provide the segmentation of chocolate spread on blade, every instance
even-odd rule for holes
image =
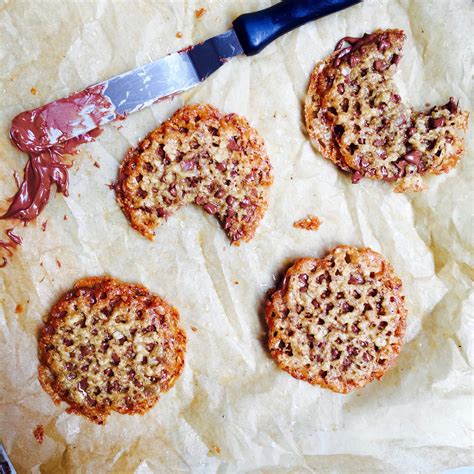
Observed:
[[[68,195],[68,165],[60,161],[63,155],[76,153],[76,149],[80,144],[93,141],[102,131],[97,128],[88,132],[91,122],[98,128],[101,124],[103,119],[109,119],[112,114],[115,118],[114,106],[103,93],[105,86],[101,85],[96,85],[34,110],[21,113],[13,120],[10,135],[12,142],[22,151],[28,153],[29,159],[24,171],[24,178],[7,211],[1,219],[13,218],[27,222],[37,217],[48,202],[52,185],[56,185],[57,192]],[[77,116],[82,118],[81,122],[72,124]]]
[[[52,102],[34,110],[23,112],[14,118],[10,132],[11,139],[19,149],[28,153],[39,153],[59,142],[64,142],[72,138],[78,137],[86,133],[91,127],[91,122],[97,127],[102,124],[102,119],[116,116],[113,105],[103,93],[105,89],[105,85],[95,85],[62,99]],[[77,124],[77,117],[81,117],[81,121]]]

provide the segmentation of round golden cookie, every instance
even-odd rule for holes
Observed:
[[[93,277],[80,280],[54,306],[46,319],[39,338],[39,381],[55,403],[66,402],[70,407],[68,411],[82,415],[99,424],[103,424],[111,411],[127,414],[143,414],[155,405],[161,394],[169,390],[183,370],[186,345],[186,335],[179,325],[179,313],[164,300],[152,294],[144,286],[125,283],[109,277]]]
[[[188,204],[195,204],[218,219],[233,244],[238,245],[242,240],[247,241],[252,238],[267,207],[267,194],[272,181],[271,168],[263,140],[258,133],[245,119],[234,114],[224,115],[212,106],[196,104],[184,107],[176,112],[172,117],[150,133],[136,148],[131,150],[121,165],[116,189],[117,201],[134,228],[151,240],[154,235],[154,229],[180,208]]]
[[[359,249],[347,246],[338,246],[321,259],[305,258],[298,260],[287,272],[281,289],[273,293],[266,305],[266,318],[268,326],[268,343],[271,354],[281,368],[294,377],[342,393],[347,393],[357,388],[361,388],[374,379],[380,379],[393,364],[402,347],[406,321],[406,310],[401,290],[402,284],[389,263],[379,254],[367,248]]]

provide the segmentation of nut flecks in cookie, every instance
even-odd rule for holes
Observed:
[[[357,183],[364,177],[381,180],[397,182],[396,191],[418,191],[424,188],[421,177],[425,173],[437,174],[447,172],[455,166],[462,154],[464,147],[462,133],[467,127],[468,114],[461,111],[452,97],[447,105],[435,107],[427,112],[415,112],[404,104],[392,80],[401,58],[405,36],[403,31],[394,29],[366,34],[361,38],[345,37],[337,44],[335,52],[316,65],[311,76],[305,107],[306,126],[312,142],[319,151],[342,169],[353,174],[352,183]]]
[[[218,219],[233,244],[251,240],[267,207],[267,193],[272,182],[271,167],[262,138],[248,123],[245,119],[234,114],[223,115],[212,106],[199,104],[184,107],[146,137],[137,148],[131,150],[121,165],[116,191],[119,204],[134,228],[148,238],[153,238],[155,228],[165,222],[168,217],[187,204],[195,204]]]
[[[169,390],[183,370],[186,341],[185,333],[179,326],[179,313],[164,300],[152,294],[143,286],[124,283],[109,277],[95,277],[82,279],[54,305],[43,326],[39,340],[39,379],[43,387],[56,403],[63,401],[69,404],[69,412],[80,414],[99,424],[103,424],[112,410],[124,414],[143,414],[155,405],[161,394]]]
[[[33,434],[38,444],[42,444],[44,440],[44,426],[40,424],[38,425],[37,425],[33,431]]]
[[[402,347],[406,321],[406,311],[401,289],[402,284],[389,263],[379,254],[367,248],[361,249],[345,246],[338,246],[321,259],[305,258],[297,261],[287,272],[282,287],[271,296],[266,306],[266,318],[268,326],[268,343],[271,354],[281,368],[296,378],[331,389],[336,392],[345,393],[364,386],[375,378],[379,379],[392,366]]]

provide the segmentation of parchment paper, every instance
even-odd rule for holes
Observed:
[[[473,103],[473,3],[468,0],[368,1],[364,4],[305,26],[275,42],[256,57],[234,59],[195,90],[129,117],[126,121],[109,126],[95,143],[82,146],[71,171],[70,198],[55,195],[36,223],[15,229],[25,241],[8,266],[0,271],[0,410],[0,438],[19,472],[127,472],[432,472],[472,464],[473,392],[473,159],[472,109]],[[228,29],[237,15],[270,5],[267,0],[230,1],[116,1],[4,0],[0,4],[0,197],[3,208],[16,189],[11,172],[22,172],[26,157],[9,144],[8,132],[11,119],[19,113]],[[471,125],[464,159],[453,172],[429,180],[429,190],[408,196],[393,193],[387,184],[365,180],[357,185],[312,149],[302,123],[302,106],[311,69],[316,61],[327,55],[342,36],[372,31],[378,27],[402,27],[407,33],[405,52],[397,78],[403,98],[415,106],[445,103],[451,94],[459,99],[462,107],[471,111]],[[37,329],[53,302],[80,277],[105,274],[145,285],[178,307],[188,339],[185,371],[173,389],[144,417],[113,414],[105,426],[97,426],[54,405],[37,381]],[[384,378],[351,395],[339,395],[296,380],[277,368],[266,350],[262,305],[266,292],[295,257],[323,255],[330,247],[341,243],[371,247],[390,259],[403,281],[409,308],[407,341],[396,366]],[[271,192],[269,209],[252,243],[231,247],[216,221],[196,207],[183,209],[158,230],[156,240],[150,243],[129,227],[106,184],[112,182],[126,150],[183,104],[207,101],[224,111],[242,114],[263,134],[274,169],[275,182]],[[291,223],[309,214],[315,214],[324,222],[316,233],[295,229]],[[38,445],[32,433],[37,424],[45,425],[45,443]],[[194,16],[199,7],[208,10],[199,20]],[[0,222],[2,231],[13,223]]]

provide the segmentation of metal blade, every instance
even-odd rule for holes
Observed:
[[[234,56],[244,53],[233,28],[227,32],[159,59],[149,64],[142,66],[89,87],[64,98],[55,101],[33,110],[21,113],[13,119],[10,136],[21,150],[31,152],[37,152],[87,133],[110,122],[142,109],[160,100],[188,90],[201,82]]]
[[[167,56],[147,65],[117,76],[104,82],[105,88],[104,95],[108,97],[114,105],[116,112],[120,115],[127,115],[150,105],[156,101],[172,95],[186,91],[205,79],[223,64],[234,56],[243,53],[242,49],[233,29],[225,33],[209,39],[204,42]]]
[[[0,474],[16,474],[16,471],[11,462],[2,444],[0,444]]]

